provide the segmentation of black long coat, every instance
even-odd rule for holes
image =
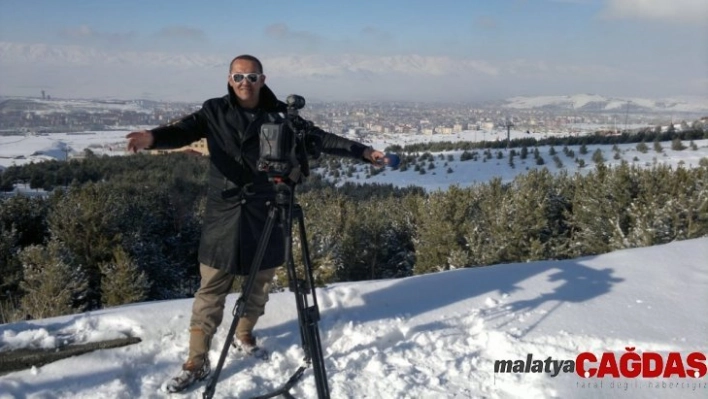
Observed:
[[[260,154],[259,139],[260,128],[263,123],[280,122],[284,120],[286,105],[278,100],[268,86],[262,86],[258,109],[254,121],[247,120],[237,103],[235,94],[229,86],[227,96],[207,100],[200,110],[172,124],[153,129],[154,142],[151,148],[178,148],[206,137],[210,158],[207,200],[198,255],[200,263],[235,274],[246,275],[250,269],[267,216],[266,202],[274,198],[274,186],[269,181],[266,173],[258,171],[257,162]],[[313,127],[307,134],[319,137],[324,153],[361,159],[367,146]],[[281,229],[276,227],[272,232],[268,247],[261,265],[261,269],[277,267],[284,263],[284,238]],[[224,193],[236,193],[247,184],[249,192],[257,193],[245,199],[238,195],[224,195]]]

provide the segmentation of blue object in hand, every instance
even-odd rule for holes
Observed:
[[[391,153],[387,153],[384,158],[378,161],[378,164],[386,166],[388,166],[393,169],[395,169],[399,166],[400,162],[400,159],[398,155]]]

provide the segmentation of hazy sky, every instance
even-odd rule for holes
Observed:
[[[666,97],[708,95],[708,0],[540,0],[322,1],[150,0],[0,0],[0,95],[40,95],[42,90],[56,97],[88,97],[143,98],[199,101],[224,94],[229,61],[236,55],[248,52],[262,59],[268,83],[280,97],[292,92],[320,100],[374,99],[429,100],[483,100],[519,95],[556,95],[586,93],[614,96]]]

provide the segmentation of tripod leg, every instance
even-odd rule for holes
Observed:
[[[299,301],[301,301],[301,296],[305,292],[307,292],[302,280],[297,277],[295,264],[291,253],[287,261],[287,269],[290,291],[294,293],[296,297],[296,305],[298,313],[298,324],[300,332],[301,344],[306,355],[306,359],[308,363],[311,358],[309,355],[309,343],[306,339],[306,335],[304,329],[306,322],[302,311],[300,310],[305,307],[305,305],[301,305]]]
[[[291,290],[295,293],[299,327],[305,355],[304,364],[279,388],[267,394],[251,398],[255,399],[268,399],[276,396],[293,397],[289,392],[302,377],[305,371],[310,365],[314,365],[314,374],[319,399],[330,399],[330,394],[324,364],[318,327],[320,316],[314,286],[314,281],[305,232],[304,218],[301,207],[295,204],[293,191],[284,185],[276,198],[282,213],[282,226],[285,238],[285,252],[286,266]],[[300,227],[299,231],[302,248],[302,252],[305,269],[305,279],[298,278],[292,253],[292,227],[294,214],[298,221]],[[308,306],[308,296],[312,293],[313,306]]]
[[[207,385],[203,394],[203,399],[211,399],[215,392],[216,385],[230,347],[233,342],[233,337],[239,321],[244,314],[247,301],[252,292],[257,272],[259,271],[272,231],[273,227],[278,216],[277,208],[274,204],[269,210],[264,229],[260,238],[254,259],[250,269],[248,277],[244,285],[243,291],[237,301],[234,310],[234,316],[231,324],[217,364]]]
[[[318,325],[320,317],[311,262],[304,221],[304,215],[300,205],[295,205],[294,212],[298,220],[300,241],[302,250],[302,257],[305,275],[305,290],[299,293],[302,299],[297,302],[303,307],[298,309],[302,313],[301,324],[301,331],[307,346],[306,351],[313,364],[313,368],[319,399],[329,398],[330,396]],[[307,307],[307,293],[310,292],[312,297],[312,306]]]

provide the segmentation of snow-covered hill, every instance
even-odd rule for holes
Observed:
[[[630,97],[626,98],[609,97],[593,94],[576,94],[578,95],[550,96],[512,97],[503,102],[504,107],[515,109],[531,109],[566,110],[596,112],[617,112],[622,113],[626,112],[673,113],[708,113],[708,97],[690,97],[659,99],[654,99]]]
[[[603,145],[587,145],[587,153],[582,154],[580,145],[567,146],[569,153],[565,154],[562,146],[538,146],[539,155],[544,161],[540,166],[531,154],[524,161],[519,157],[520,149],[516,147],[513,168],[509,162],[509,150],[503,149],[491,150],[492,158],[485,161],[482,150],[477,150],[479,156],[477,160],[461,160],[462,150],[432,153],[434,160],[419,161],[418,165],[422,171],[411,167],[404,171],[385,169],[378,174],[368,177],[368,167],[358,163],[353,165],[354,171],[350,177],[342,173],[336,182],[391,184],[400,187],[412,185],[424,188],[429,191],[446,189],[453,185],[465,187],[487,182],[495,176],[508,183],[518,175],[533,169],[546,169],[553,173],[566,172],[571,175],[578,173],[584,174],[595,169],[594,154],[599,151],[606,165],[614,167],[624,162],[637,167],[651,167],[655,165],[664,165],[690,168],[699,166],[702,158],[708,158],[708,140],[698,140],[694,142],[696,150],[688,148],[688,142],[683,143],[687,148],[683,150],[672,150],[670,142],[661,143],[662,152],[658,153],[650,146],[649,151],[643,153],[637,150],[637,144]],[[392,137],[372,140],[370,144],[377,148],[383,149],[392,145],[440,140],[440,136],[411,136],[407,137]],[[481,140],[484,135],[480,132],[464,132],[447,136],[451,142]],[[485,135],[486,140],[505,140],[506,132],[492,132]],[[531,135],[517,131],[512,133],[512,138],[544,137],[544,135]],[[325,175],[330,181],[334,180],[329,171],[319,167],[315,172]],[[500,152],[503,158],[497,158]],[[579,161],[584,162],[581,168]]]
[[[584,351],[600,356],[609,351],[619,359],[632,346],[638,354],[657,351],[665,360],[668,352],[679,352],[684,358],[693,352],[706,353],[708,286],[708,237],[647,248],[624,250],[599,256],[560,261],[547,261],[457,270],[402,279],[334,284],[318,290],[322,316],[320,326],[328,379],[333,398],[701,398],[708,394],[707,378],[581,378],[575,373],[495,373],[495,362],[502,360],[573,360]],[[170,396],[160,391],[163,382],[177,372],[186,354],[191,299],[129,305],[76,315],[0,325],[0,351],[27,347],[56,348],[63,339],[79,343],[131,336],[141,337],[141,343],[127,347],[98,351],[0,377],[0,399],[13,398],[161,398]],[[274,294],[257,329],[263,345],[273,352],[270,362],[228,356],[216,392],[215,398],[248,397],[277,388],[299,364],[302,356],[293,294],[286,292]],[[316,397],[314,379],[310,369],[293,392],[296,397]],[[227,316],[210,354],[216,362],[231,318]],[[201,398],[203,385],[179,397]],[[238,294],[227,297],[227,315],[233,306]]]
[[[87,148],[98,155],[125,155],[125,137],[129,130],[121,130],[119,131],[105,131],[83,132],[79,134],[65,133],[58,133],[41,135],[11,136],[0,136],[0,166],[24,165],[33,162],[40,162],[44,160],[62,160],[81,155]]]

